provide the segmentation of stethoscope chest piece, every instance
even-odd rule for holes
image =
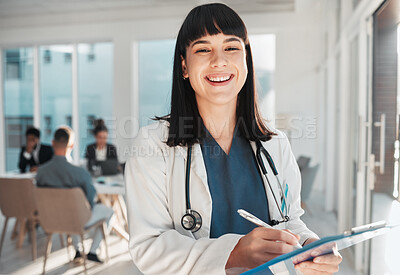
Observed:
[[[182,227],[186,230],[188,230],[192,232],[193,233],[197,232],[201,227],[202,225],[202,219],[200,215],[197,211],[189,209],[188,209],[185,215],[182,217],[181,222]]]

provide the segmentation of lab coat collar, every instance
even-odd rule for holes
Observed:
[[[192,158],[191,169],[191,173],[194,172],[202,181],[203,185],[204,185],[208,188],[207,177],[206,172],[206,168],[205,166],[203,157],[201,147],[199,143],[197,143],[192,146]],[[177,147],[180,153],[183,157],[186,163],[187,157],[187,149],[188,147],[179,146]]]

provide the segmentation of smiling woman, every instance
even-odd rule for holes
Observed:
[[[216,136],[232,135],[238,117],[243,123],[238,124],[238,128],[248,140],[269,140],[274,133],[268,129],[260,115],[256,99],[255,78],[252,55],[246,28],[244,23],[236,13],[225,5],[213,4],[200,6],[189,13],[178,34],[174,58],[173,81],[170,115],[160,118],[169,121],[169,135],[167,143],[169,146],[190,145],[197,143],[205,134],[203,123],[209,126],[209,131]],[[208,119],[201,108],[206,108],[228,116],[228,120],[222,123],[226,126],[214,131],[212,128],[215,122]],[[228,104],[229,110],[221,108],[212,108],[217,105],[221,106]],[[215,102],[209,106],[196,101],[206,102]],[[229,76],[226,82],[216,82],[222,80]],[[185,118],[183,124],[181,118]],[[230,142],[228,137],[228,148]]]
[[[133,261],[142,272],[148,274],[236,274],[264,263],[282,254],[290,252],[297,246],[315,241],[318,237],[305,226],[300,217],[304,212],[300,206],[300,173],[286,136],[278,130],[270,130],[259,113],[252,56],[245,25],[236,12],[223,4],[208,4],[194,8],[188,15],[182,25],[177,38],[175,50],[170,114],[159,118],[156,124],[141,128],[133,146],[137,154],[131,157],[126,164],[125,174],[130,238],[130,250]],[[331,274],[337,271],[341,256],[331,254],[315,258],[315,262],[304,262],[295,266],[306,274]],[[275,228],[257,227],[237,214],[237,209],[246,209]],[[266,169],[255,156],[260,149],[275,163]],[[272,174],[272,167],[280,172],[279,178],[260,177],[261,166]],[[284,210],[286,216],[282,219]]]

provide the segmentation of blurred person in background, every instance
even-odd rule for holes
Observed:
[[[85,157],[87,160],[87,167],[89,171],[93,172],[93,167],[97,165],[100,162],[105,161],[109,159],[118,159],[116,147],[114,145],[107,143],[108,135],[108,130],[105,124],[103,119],[98,119],[93,122],[95,127],[93,132],[96,142],[87,146],[85,153]]]
[[[25,173],[28,167],[30,172],[34,172],[37,170],[38,166],[50,160],[53,156],[53,150],[51,146],[40,143],[40,130],[36,128],[32,127],[27,129],[25,136],[26,136],[26,146],[22,146],[20,154],[18,166],[21,173]]]

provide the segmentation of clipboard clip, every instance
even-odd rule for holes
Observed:
[[[376,230],[385,227],[387,224],[388,223],[384,220],[373,223],[364,225],[356,227],[355,227],[350,230],[345,231],[344,234],[346,236],[350,236],[350,235],[368,231],[372,230]]]

